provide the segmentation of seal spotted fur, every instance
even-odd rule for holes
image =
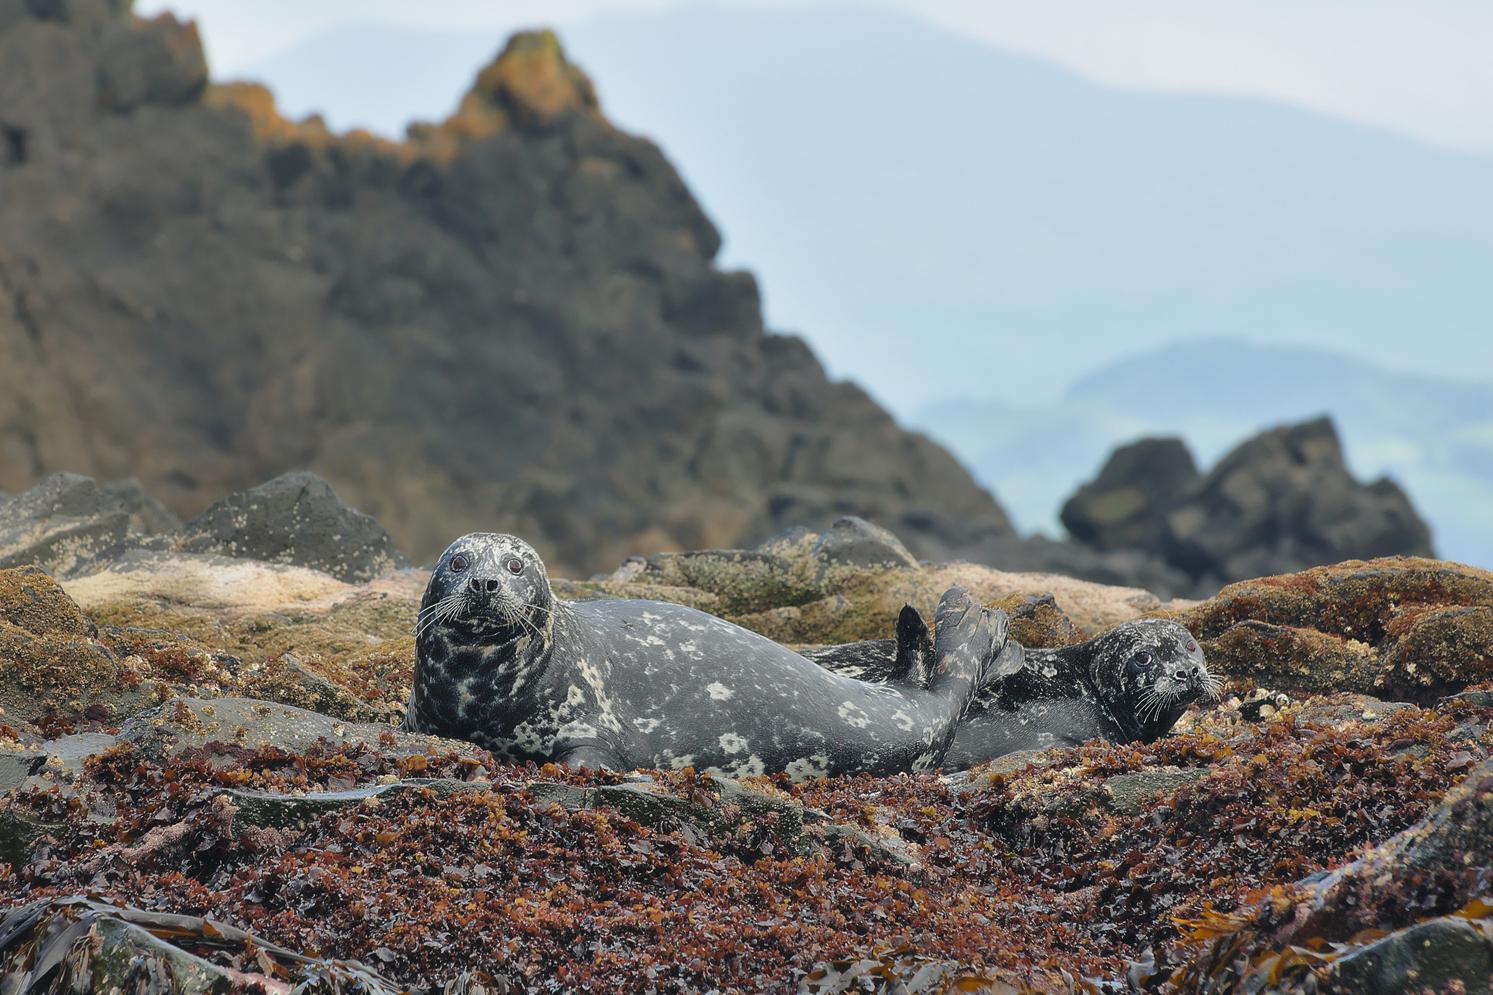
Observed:
[[[479,533],[461,537],[442,555],[431,576],[418,617],[415,681],[405,722],[411,730],[470,740],[505,758],[618,769],[694,767],[734,775],[782,772],[802,777],[862,772],[881,774],[935,768],[942,762],[963,711],[1006,641],[1005,613],[979,607],[958,587],[943,595],[927,663],[876,685],[833,673],[767,638],[692,608],[657,602],[622,600],[566,602],[554,597],[541,559],[527,543],[510,535]]]
[[[1203,653],[1192,635],[1177,623],[1157,618],[1128,621],[1083,644],[1055,649],[1028,649],[1010,640],[977,693],[945,759],[944,769],[957,770],[1020,750],[1072,745],[1100,737],[1113,742],[1152,741],[1166,734],[1192,702],[1217,698],[1220,683],[1208,673]],[[921,665],[929,652],[928,628],[914,608],[905,606],[897,622],[897,637],[805,650],[806,657],[840,674],[873,682],[891,679]]]

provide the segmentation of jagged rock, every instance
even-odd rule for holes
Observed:
[[[1401,489],[1387,478],[1362,486],[1349,473],[1336,429],[1328,417],[1272,430],[1247,441],[1224,457],[1166,518],[1164,553],[1167,562],[1198,578],[1215,578],[1222,581],[1281,573],[1349,559],[1398,555],[1433,556],[1429,531]]]
[[[479,756],[485,753],[472,744],[402,731],[383,724],[346,722],[298,708],[246,698],[197,699],[179,696],[131,718],[120,731],[119,742],[131,744],[145,756],[155,758],[171,756],[190,748],[203,748],[215,743],[250,749],[271,746],[293,753],[304,752],[323,742],[334,745],[361,744],[374,751],[403,756],[432,752]]]
[[[177,531],[181,526],[181,520],[155,497],[146,492],[142,484],[134,477],[101,484],[103,491],[118,502],[123,509],[129,513],[132,531],[144,536],[152,536]]]
[[[386,531],[373,518],[343,504],[327,482],[308,472],[285,474],[249,490],[223,498],[184,526],[176,545],[185,552],[208,553],[309,567],[349,582],[367,581],[406,563]]]
[[[168,18],[129,21],[128,5],[54,0],[10,8],[0,21],[0,169],[0,488],[19,490],[50,469],[77,469],[104,478],[130,473],[181,515],[291,468],[310,468],[383,523],[408,552],[430,559],[460,532],[501,529],[533,540],[557,575],[587,576],[636,552],[747,545],[794,523],[819,528],[848,513],[892,527],[919,557],[955,556],[978,537],[1012,532],[1000,507],[942,447],[901,427],[860,388],[831,381],[804,342],[764,331],[758,288],[750,275],[716,268],[720,236],[658,148],[603,119],[593,87],[549,33],[519,34],[482,73],[453,116],[399,144],[282,119],[261,86],[202,86],[201,52],[192,29]]]
[[[1115,449],[1095,479],[1084,484],[1061,508],[1060,521],[1075,539],[1101,550],[1134,549],[1161,550],[1166,531],[1166,514],[1200,477],[1190,451],[1180,438],[1145,438]]]

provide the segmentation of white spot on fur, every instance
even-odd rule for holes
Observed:
[[[866,728],[870,722],[869,715],[861,708],[853,702],[847,701],[839,705],[838,716],[849,725],[856,728]]]
[[[734,696],[734,691],[719,682],[713,682],[705,688],[711,698],[715,700],[725,701]]]
[[[748,741],[737,734],[728,732],[721,735],[718,741],[722,749],[729,754],[733,754],[746,750],[748,746]]]

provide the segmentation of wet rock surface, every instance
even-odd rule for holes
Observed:
[[[469,745],[397,730],[413,667],[412,624],[425,575],[400,569],[356,585],[302,567],[164,550],[59,582],[34,567],[0,571],[0,664],[30,681],[0,716],[0,912],[14,928],[0,944],[0,978],[25,977],[40,964],[134,982],[149,974],[207,987],[334,978],[369,991],[696,990],[853,992],[899,983],[908,992],[1070,991],[1075,977],[1164,991],[1234,991],[1249,978],[1277,979],[1254,990],[1371,990],[1409,978],[1476,981],[1492,908],[1478,903],[1493,870],[1486,819],[1493,723],[1484,614],[1493,604],[1493,574],[1413,557],[1354,562],[1230,586],[1206,602],[1165,605],[1141,591],[981,567],[910,562],[884,534],[849,522],[837,530],[851,554],[825,556],[839,541],[800,529],[754,549],[661,554],[588,581],[556,581],[565,596],[663,597],[717,612],[781,639],[813,644],[887,636],[903,602],[931,601],[955,581],[1011,614],[1013,636],[1031,646],[1071,645],[1129,618],[1161,613],[1188,625],[1230,686],[1223,705],[1187,713],[1172,736],[1151,744],[1096,744],[1013,755],[957,777],[720,780],[694,771],[620,773],[502,765]],[[1384,900],[1358,902],[1366,881]]]

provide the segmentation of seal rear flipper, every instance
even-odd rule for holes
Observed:
[[[990,670],[1007,641],[1008,619],[1003,610],[985,608],[975,604],[964,589],[956,586],[945,592],[939,604],[934,635],[934,662],[929,679],[929,690],[938,690],[945,686],[963,684],[963,692],[967,695],[976,690]]]
[[[919,687],[927,688],[931,679],[934,660],[934,644],[927,624],[916,608],[906,603],[900,612],[896,625],[896,659],[889,679],[900,681],[914,681]]]

